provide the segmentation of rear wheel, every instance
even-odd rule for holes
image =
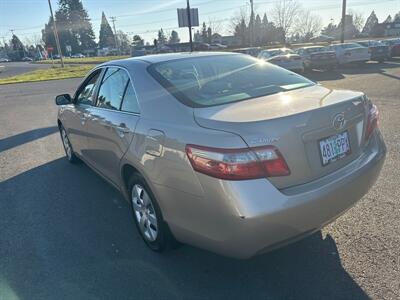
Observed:
[[[161,211],[150,189],[142,176],[136,173],[132,175],[129,181],[129,192],[133,215],[137,228],[144,241],[151,250],[158,252],[162,252],[169,248],[172,248],[178,244],[173,237],[167,225],[164,221],[162,217]]]
[[[66,157],[70,163],[75,163],[79,161],[79,160],[75,154],[74,154],[72,146],[69,140],[68,136],[64,127],[62,126],[61,125],[60,132],[63,145],[66,155]]]

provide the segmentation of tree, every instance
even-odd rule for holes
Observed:
[[[13,33],[10,43],[11,50],[8,54],[9,57],[13,60],[21,60],[25,55],[25,53],[24,46],[19,38],[14,34]]]
[[[59,8],[55,13],[55,18],[57,22],[57,26],[61,49],[65,54],[66,50],[66,45],[71,46],[73,52],[78,52],[92,49],[96,46],[95,37],[87,11],[83,7],[81,0],[59,0]],[[46,46],[54,48],[54,52],[57,52],[54,38],[53,27],[54,22],[50,16],[48,23],[47,23],[42,31],[42,38]]]
[[[117,37],[119,42],[119,46],[122,52],[125,53],[129,53],[130,51],[131,43],[129,38],[128,35],[121,30],[120,29],[117,33]]]
[[[336,36],[337,33],[339,29],[336,24],[330,23],[326,26],[326,27],[321,30],[321,34],[329,36]]]
[[[141,37],[140,35],[134,35],[133,37],[133,41],[132,45],[135,47],[143,47],[144,45],[144,41]]]
[[[365,19],[363,15],[363,14],[355,12],[356,11],[350,10],[348,14],[351,16],[352,16],[352,24],[356,30],[357,31],[356,34],[360,33],[363,28],[363,27],[365,23]]]
[[[392,22],[392,18],[391,15],[388,15],[388,16],[383,23],[391,23]]]
[[[66,18],[66,30],[69,31],[70,39],[70,45],[73,52],[79,52],[87,50],[92,50],[96,45],[95,40],[95,36],[93,31],[91,22],[87,12],[84,8],[81,0],[59,0],[59,10]],[[58,19],[56,15],[56,20],[58,23]]]
[[[248,45],[248,40],[249,42],[248,35],[248,29],[246,25],[246,22],[244,18],[242,18],[240,24],[237,25],[235,29],[234,36],[238,39],[241,46],[245,46]]]
[[[162,28],[158,31],[158,35],[157,42],[158,46],[162,46],[165,45],[167,40],[163,30]]]
[[[367,19],[365,24],[362,30],[362,33],[369,34],[371,34],[371,32],[375,25],[378,24],[378,19],[374,11],[372,11],[370,15]]]
[[[254,26],[254,41],[255,45],[260,46],[262,45],[262,34],[263,34],[261,17],[257,14],[255,19]]]
[[[313,14],[309,11],[303,11],[299,16],[299,17],[296,23],[296,31],[299,35],[300,37],[304,39],[304,41],[308,41],[318,33],[319,33],[322,27],[322,23],[321,18],[317,15]]]
[[[209,43],[209,45],[212,41],[212,32],[211,27],[208,27],[207,30],[207,38],[206,43]]]
[[[174,30],[172,30],[168,43],[171,44],[175,44],[180,42],[180,39],[177,32]]]
[[[298,17],[301,10],[301,7],[297,0],[280,0],[276,2],[272,10],[272,17],[274,22],[276,26],[282,30],[284,34],[285,40],[287,36],[293,28],[296,18]]]
[[[207,42],[207,27],[205,22],[203,22],[201,32],[201,40],[203,43]]]
[[[400,22],[400,11],[397,13],[396,13],[393,19],[393,22]]]
[[[103,11],[102,14],[102,18],[100,27],[99,38],[99,44],[98,44],[100,48],[112,47],[116,47],[115,37],[111,27]]]

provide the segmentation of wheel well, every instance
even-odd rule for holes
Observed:
[[[128,184],[129,178],[133,175],[131,174],[137,173],[141,174],[140,173],[136,168],[128,164],[125,164],[122,169],[122,176],[124,184],[126,189],[128,189]]]

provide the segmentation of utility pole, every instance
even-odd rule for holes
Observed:
[[[110,17],[111,20],[113,24],[114,36],[115,43],[115,47],[117,48],[119,55],[121,55],[120,48],[118,42],[117,34],[115,25],[116,17]]]
[[[51,15],[53,22],[53,30],[55,38],[58,54],[60,55],[61,65],[63,69],[64,67],[64,65],[62,53],[60,45],[59,38],[56,25],[56,20],[55,20],[50,0],[48,0],[49,7]]]
[[[190,47],[190,51],[193,52],[193,48],[192,33],[191,16],[191,12],[190,7],[189,0],[187,0],[187,11],[188,21],[189,35]]]
[[[341,43],[344,43],[345,29],[345,25],[346,9],[346,0],[343,0],[342,7],[342,12],[341,29]]]
[[[254,9],[253,0],[250,0],[251,9],[250,24],[251,28],[249,29],[251,30],[250,35],[250,45],[253,46],[254,46],[254,18],[255,20],[254,15]]]

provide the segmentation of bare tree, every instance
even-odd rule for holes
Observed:
[[[359,32],[361,32],[364,26],[365,22],[365,18],[363,14],[361,13],[355,12],[354,10],[350,10],[349,9],[348,14],[352,16],[353,20],[353,23],[355,27],[358,31]]]
[[[314,36],[321,31],[322,27],[322,22],[321,17],[315,14],[314,14],[307,10],[308,11],[302,11],[296,21],[295,31],[302,37],[306,40],[308,40]]]
[[[249,21],[249,16],[245,8],[241,8],[239,12],[234,15],[231,20],[230,25],[229,32],[232,34],[234,34],[236,30],[236,27],[240,25],[243,20],[247,25]]]
[[[293,28],[295,22],[301,11],[301,7],[300,3],[295,0],[281,0],[276,2],[271,12],[272,19],[277,27],[281,27],[284,33],[286,38]]]
[[[214,18],[209,18],[208,25],[209,28],[211,28],[211,32],[214,34],[215,33],[219,33],[220,35],[223,30],[222,22],[217,20]]]

